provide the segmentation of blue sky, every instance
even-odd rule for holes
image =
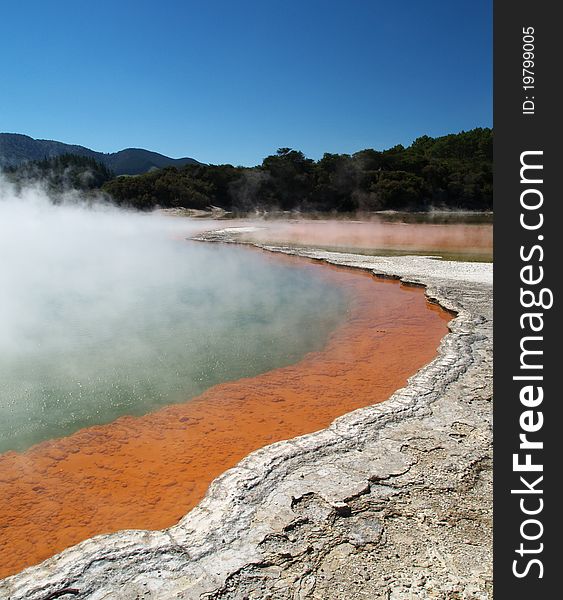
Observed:
[[[209,163],[256,164],[282,146],[299,149],[312,158],[320,158],[324,152],[353,152],[370,147],[381,149],[400,143],[406,145],[423,133],[434,136],[492,124],[492,0],[402,0],[277,0],[198,0],[112,0],[25,0],[2,3],[0,26],[0,131],[24,133],[33,137],[80,144],[107,153],[127,147],[143,147],[175,157],[190,156]]]

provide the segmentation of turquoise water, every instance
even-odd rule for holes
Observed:
[[[140,415],[194,397],[215,384],[260,373],[295,362],[308,352],[321,347],[346,314],[347,300],[343,291],[326,282],[317,269],[279,262],[260,252],[245,248],[161,239],[155,252],[143,242],[103,245],[87,253],[76,237],[71,250],[66,246],[42,264],[41,252],[32,258],[41,264],[27,265],[34,276],[12,301],[13,318],[0,339],[0,451],[22,450],[39,441],[67,435],[83,427],[110,422],[122,415]],[[17,283],[24,270],[8,272]]]

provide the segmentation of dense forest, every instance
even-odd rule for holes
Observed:
[[[178,207],[204,209],[213,206],[237,213],[261,211],[348,212],[387,210],[424,210],[430,208],[492,210],[492,156],[493,134],[490,128],[478,128],[470,131],[434,138],[424,136],[417,139],[408,147],[398,146],[382,151],[368,149],[352,154],[326,154],[318,161],[307,158],[301,151],[281,147],[276,154],[267,157],[256,167],[194,164],[156,169],[142,175],[113,177],[104,166],[90,159],[80,175],[80,165],[67,156],[31,164],[12,170],[12,177],[24,177],[26,172],[43,172],[53,187],[67,180],[80,189],[100,188],[118,204],[144,210]]]

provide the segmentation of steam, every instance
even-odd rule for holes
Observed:
[[[155,285],[163,284],[174,275],[167,266],[170,253],[175,250],[174,238],[187,236],[202,226],[156,216],[123,211],[101,201],[90,206],[74,191],[62,195],[60,205],[54,205],[40,185],[23,187],[19,191],[5,181],[0,180],[0,280],[3,290],[0,296],[0,314],[4,317],[0,335],[0,353],[27,353],[31,348],[56,346],[64,336],[65,323],[56,317],[63,312],[76,322],[96,315],[115,315],[127,312],[135,300],[143,277],[150,273]],[[51,318],[45,319],[45,301],[50,306]]]
[[[261,254],[245,249],[184,241],[198,231],[219,228],[217,222],[184,219],[125,211],[98,200],[67,191],[54,205],[45,190],[36,185],[17,188],[0,179],[0,415],[0,450],[23,449],[38,441],[71,433],[81,427],[111,421],[124,414],[144,414],[161,406],[193,397],[217,382],[253,375],[299,359],[304,353],[320,347],[343,314],[342,294],[322,279],[285,264],[267,261]]]

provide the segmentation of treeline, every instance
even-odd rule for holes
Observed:
[[[481,128],[433,139],[424,135],[407,148],[400,145],[384,151],[365,150],[352,154],[326,154],[318,161],[306,158],[302,152],[287,148],[280,148],[275,155],[269,156],[258,167],[248,168],[226,165],[187,165],[181,168],[166,168],[135,177],[119,177],[108,182],[102,187],[116,202],[147,210],[156,206],[204,209],[211,205],[235,212],[271,210],[331,211],[346,212],[394,209],[422,209],[433,207],[482,210],[492,208],[492,130]]]
[[[419,138],[406,148],[400,145],[384,151],[368,149],[352,154],[326,154],[318,161],[307,158],[302,152],[288,148],[280,148],[275,155],[268,156],[256,167],[237,167],[230,165],[189,164],[179,168],[171,167],[156,169],[142,175],[114,177],[106,167],[90,158],[68,155],[24,165],[10,170],[8,174],[13,180],[42,179],[54,190],[70,187],[82,190],[103,190],[118,204],[142,210],[182,207],[194,209],[206,209],[212,206],[236,213],[260,211],[349,212],[385,210],[424,210],[430,208],[492,210],[492,129],[478,128],[468,131],[436,138],[425,136]]]
[[[92,158],[69,154],[64,154],[56,157],[25,163],[17,167],[9,167],[4,169],[4,174],[6,178],[17,186],[26,185],[30,183],[39,183],[45,187],[49,193],[55,194],[70,190],[91,191],[100,190],[103,185],[114,177],[113,173],[104,165]]]

